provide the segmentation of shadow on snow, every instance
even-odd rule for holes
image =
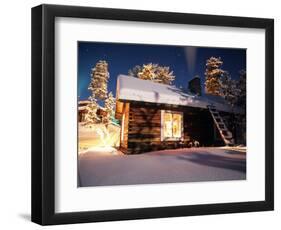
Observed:
[[[175,156],[177,159],[182,160],[188,161],[194,163],[206,166],[221,168],[233,170],[246,173],[246,160],[244,159],[237,159],[223,156],[219,155],[215,155],[207,153],[191,153],[193,154]]]

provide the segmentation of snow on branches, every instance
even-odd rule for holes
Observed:
[[[175,75],[174,77],[173,72],[172,70],[171,72],[169,67],[162,66],[158,66],[156,72],[155,80],[156,82],[165,84],[170,85],[175,79]]]
[[[92,68],[91,77],[91,81],[89,86],[88,89],[92,91],[97,99],[104,100],[107,96],[107,85],[109,77],[108,66],[107,62],[102,60],[101,60],[94,66],[96,67]]]
[[[144,64],[141,66],[138,65],[128,71],[128,74],[131,76],[139,78],[145,80],[150,80],[159,83],[171,85],[175,78],[175,76],[173,75],[173,71],[170,71],[170,68],[165,66],[161,66],[157,64],[149,63],[148,64]]]
[[[89,125],[97,123],[102,121],[103,123],[108,124],[109,122],[110,117],[114,112],[115,100],[112,93],[110,91],[109,95],[107,91],[107,86],[109,77],[108,66],[107,62],[105,61],[99,60],[101,61],[97,62],[94,68],[92,68],[91,76],[91,80],[88,88],[91,92],[91,96],[89,97],[89,101],[90,101],[86,108],[85,121],[85,125]],[[104,101],[105,107],[105,113],[99,116],[97,114],[98,109],[102,109],[97,102],[98,100],[103,101]]]
[[[221,58],[211,57],[206,61],[205,82],[205,92],[211,94],[221,96],[233,107],[235,106],[244,107],[246,106],[246,71],[242,70],[239,72],[240,76],[239,80],[232,79],[227,71],[221,69],[223,62]]]
[[[99,107],[96,100],[94,95],[92,94],[89,98],[90,102],[87,104],[86,109],[85,117],[85,121],[84,125],[87,126],[91,126],[91,125],[96,123],[99,122],[100,118],[97,115],[97,110]]]
[[[226,72],[220,68],[223,63],[223,62],[220,57],[218,58],[214,57],[210,57],[206,62],[205,81],[205,92],[211,94],[216,95],[220,95],[220,87],[221,89],[220,80],[221,78]]]
[[[147,80],[154,80],[156,76],[155,72],[156,72],[157,65],[156,64],[148,63],[150,64],[143,65],[143,67],[140,72],[139,71],[137,75],[140,79]]]
[[[220,81],[221,88],[220,89],[220,95],[232,106],[238,106],[245,109],[246,107],[246,71],[244,70],[239,71],[240,77],[238,81],[236,80],[232,80],[227,71],[221,78]]]
[[[231,78],[228,73],[229,72],[225,72],[221,78],[219,79],[220,85],[220,94],[233,108],[237,103],[237,102],[239,94],[239,90],[237,87],[237,81],[231,79]]]
[[[242,70],[239,72],[240,76],[239,80],[237,84],[237,88],[239,89],[239,97],[238,95],[237,105],[241,107],[245,110],[246,110],[246,71],[244,70]]]
[[[104,105],[106,113],[106,114],[103,116],[102,121],[105,125],[108,125],[110,121],[110,119],[114,114],[115,102],[115,98],[113,96],[112,92],[110,92],[105,100],[105,104]]]
[[[134,66],[133,68],[128,70],[128,75],[134,77],[138,78],[138,73],[142,71],[142,66],[138,65]]]

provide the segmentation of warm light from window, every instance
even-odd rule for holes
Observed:
[[[182,115],[180,114],[173,114],[173,137],[180,138],[181,136],[181,129],[182,119]]]
[[[182,114],[165,111],[164,113],[163,120],[163,137],[166,138],[181,138],[182,134]]]
[[[172,130],[173,124],[172,113],[169,113],[165,112],[164,115],[164,136],[165,138],[169,137],[173,137],[173,128]]]

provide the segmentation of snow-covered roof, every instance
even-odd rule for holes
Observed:
[[[117,81],[117,89],[116,94],[118,100],[123,100],[138,101],[155,103],[177,105],[194,107],[203,108],[207,108],[208,105],[214,105],[220,111],[231,112],[233,111],[230,105],[225,102],[224,99],[218,96],[206,95],[198,96],[184,91],[171,85],[162,84],[153,82],[148,80],[144,80],[129,76],[123,75],[119,75]],[[238,107],[233,110],[237,113],[242,112]]]
[[[87,107],[85,106],[79,106],[78,109],[80,111],[86,110]]]
[[[78,103],[79,105],[91,103],[90,102],[89,100],[82,100],[78,101]]]

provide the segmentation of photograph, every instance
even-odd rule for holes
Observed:
[[[239,16],[233,11],[219,15],[203,14],[195,10],[163,11],[155,6],[148,9],[84,6],[42,4],[31,8],[31,120],[31,205],[31,221],[41,225],[77,224],[81,223],[134,220],[161,218],[188,217],[210,215],[214,218],[219,214],[241,213],[251,228],[252,222],[246,212],[274,211],[274,18],[257,14],[247,9]],[[12,87],[6,87],[9,95]],[[253,14],[246,15],[246,10]]]
[[[78,187],[147,184],[242,180],[246,180],[246,50],[242,48],[180,46],[170,45],[114,43],[83,41],[77,41],[78,88],[77,103],[78,151]]]

